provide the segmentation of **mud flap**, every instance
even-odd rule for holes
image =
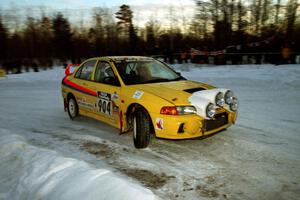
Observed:
[[[68,103],[65,97],[64,99],[64,111],[67,112]]]
[[[119,135],[124,134],[123,129],[123,116],[122,109],[119,113],[119,118],[120,124]]]

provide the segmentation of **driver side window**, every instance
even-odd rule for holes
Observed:
[[[112,85],[119,86],[120,84],[114,73],[112,68],[110,64],[106,62],[100,62],[102,61],[98,62],[97,67],[95,72],[95,76],[94,79],[96,82],[100,82],[100,83]]]

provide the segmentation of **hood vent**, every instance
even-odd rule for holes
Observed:
[[[205,90],[204,88],[194,88],[190,89],[182,90],[184,91],[192,94],[192,93],[200,91]]]

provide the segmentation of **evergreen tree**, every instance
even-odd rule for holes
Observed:
[[[52,22],[53,36],[54,46],[54,50],[55,56],[62,59],[66,57],[68,57],[68,59],[71,55],[71,44],[72,35],[70,25],[68,20],[60,13],[58,13],[55,17]]]
[[[119,8],[121,9],[116,13],[116,17],[119,21],[117,23],[119,30],[123,30],[123,36],[129,43],[131,53],[133,53],[136,51],[136,47],[138,42],[138,38],[132,21],[133,17],[133,13],[128,5],[123,5]],[[122,35],[121,36],[122,38]]]
[[[120,5],[120,10],[116,13],[116,17],[118,20],[117,24],[119,29],[119,30],[123,30],[123,35],[124,33],[125,37],[130,35],[129,34],[130,26],[132,25],[133,13],[128,5],[122,5],[121,7]]]
[[[289,0],[287,4],[286,21],[287,22],[286,29],[286,36],[287,40],[291,40],[293,37],[295,21],[296,21],[297,11],[299,5],[297,1],[298,0]]]
[[[5,59],[6,55],[5,55],[7,51],[6,49],[7,45],[7,36],[8,38],[7,30],[4,26],[2,22],[2,18],[0,16],[0,48],[1,46],[0,51],[0,61]]]

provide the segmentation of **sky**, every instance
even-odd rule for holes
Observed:
[[[84,24],[89,25],[91,22],[91,9],[97,7],[101,7],[110,8],[114,14],[122,4],[126,4],[130,6],[133,11],[134,16],[133,21],[138,27],[144,27],[147,22],[151,19],[158,20],[164,27],[170,26],[170,20],[168,20],[171,6],[176,19],[179,19],[175,23],[184,24],[188,22],[184,20],[190,19],[194,16],[195,0],[0,0],[0,11],[2,10],[4,14],[9,15],[14,12],[14,8],[18,10],[18,12],[22,11],[23,20],[25,20],[26,16],[41,17],[42,10],[48,13],[62,12],[65,16],[69,18],[70,22],[77,25],[84,20]]]
[[[153,4],[160,5],[162,6],[176,4],[184,6],[189,6],[194,5],[194,0],[140,0],[1,0],[0,2],[0,6],[5,9],[9,8],[13,5],[22,6],[42,6],[51,7],[57,9],[63,9],[67,8],[71,9],[84,8],[95,7],[99,6],[110,7],[119,6],[123,4],[127,4],[131,6],[135,6],[133,5],[139,6]]]

